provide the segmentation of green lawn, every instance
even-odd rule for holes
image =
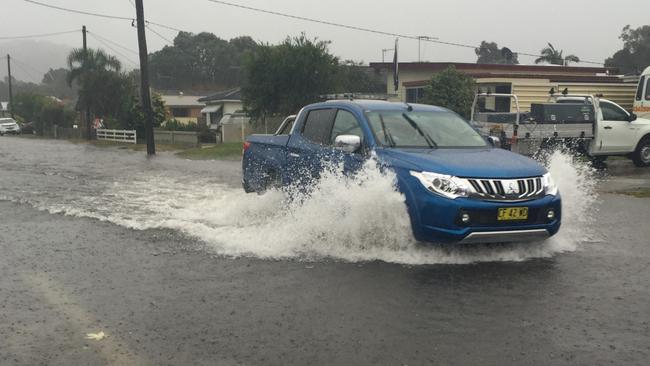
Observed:
[[[239,142],[235,143],[228,143],[218,144],[215,146],[187,149],[176,153],[178,157],[194,160],[237,160],[241,158],[242,150],[242,143]]]
[[[639,190],[625,191],[619,192],[622,194],[633,196],[639,198],[650,198],[650,189],[637,189]]]

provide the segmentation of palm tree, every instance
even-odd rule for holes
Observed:
[[[121,70],[122,66],[119,60],[113,56],[106,54],[103,50],[86,49],[75,49],[68,55],[67,62],[69,70],[67,77],[67,81],[70,86],[74,81],[80,86],[79,91],[79,104],[85,108],[86,112],[86,118],[87,138],[91,139],[91,112],[97,112],[97,108],[104,103],[108,95],[102,86],[102,82],[112,75],[119,75]]]
[[[552,44],[548,42],[548,47],[543,48],[541,51],[541,56],[535,60],[536,64],[542,63],[546,63],[558,65],[568,66],[570,62],[577,63],[581,61],[578,56],[572,55],[568,55],[565,57],[563,57],[563,50],[556,50]]]

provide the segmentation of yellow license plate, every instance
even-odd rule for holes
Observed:
[[[528,219],[528,207],[513,207],[511,208],[499,208],[498,211],[498,218],[497,216],[498,221],[524,220]]]

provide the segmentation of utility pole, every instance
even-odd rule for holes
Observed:
[[[92,131],[91,133],[92,128],[90,112],[90,107],[87,100],[84,104],[85,112],[86,137],[88,141],[92,139]],[[84,59],[84,63],[82,67],[84,68],[84,73],[89,71],[85,68],[87,68],[87,33],[86,26],[83,24],[82,29],[83,47]]]
[[[155,155],[155,148],[153,128],[153,116],[149,86],[148,55],[146,42],[144,12],[143,7],[143,0],[135,0],[137,21],[137,28],[139,48],[140,71],[141,83],[141,106],[142,104],[145,120],[145,136],[147,147],[147,155]]]
[[[12,118],[14,118],[13,97],[12,90],[12,84],[11,67],[10,56],[11,55],[7,54],[7,60],[8,80],[9,101],[9,109],[11,117]]]

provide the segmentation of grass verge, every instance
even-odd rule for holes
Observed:
[[[187,149],[176,153],[178,157],[194,160],[236,160],[240,159],[242,151],[242,143],[236,142],[238,143],[228,143],[218,144],[214,146],[195,148]]]
[[[650,189],[639,189],[635,190],[625,191],[617,192],[617,193],[635,197],[640,198],[650,198]]]

